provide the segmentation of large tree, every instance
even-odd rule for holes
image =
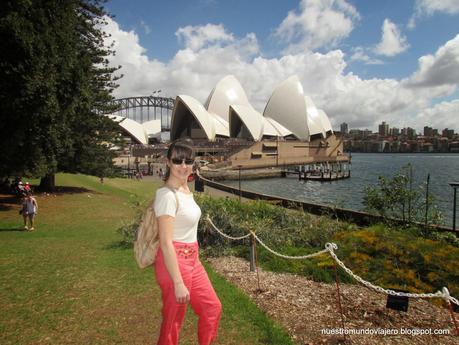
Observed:
[[[80,172],[102,175],[112,167],[112,154],[108,145],[118,139],[117,126],[102,114],[110,110],[108,104],[112,98],[111,94],[116,85],[115,68],[109,68],[107,59],[113,52],[104,44],[105,34],[101,29],[106,14],[101,0],[15,0],[4,3],[0,9],[0,39],[3,48],[0,52],[0,113],[2,118],[0,122],[0,176],[6,176],[26,174],[42,178],[42,187],[54,189],[54,174],[59,171]]]

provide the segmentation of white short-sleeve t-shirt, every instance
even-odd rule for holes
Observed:
[[[173,191],[166,187],[163,187],[157,190],[154,203],[154,208],[156,217],[167,215],[174,217],[174,221],[173,240],[179,242],[192,243],[197,241],[197,230],[198,224],[201,214],[201,210],[195,201],[192,193],[185,193],[180,191],[176,191],[179,207],[177,211],[177,201]]]

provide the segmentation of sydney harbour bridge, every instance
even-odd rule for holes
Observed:
[[[115,106],[117,110],[112,114],[131,119],[137,122],[142,123],[152,120],[161,119],[161,131],[170,131],[172,111],[174,106],[175,98],[151,96],[142,96],[122,98],[111,101],[111,105]]]

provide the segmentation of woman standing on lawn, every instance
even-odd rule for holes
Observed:
[[[175,141],[170,146],[167,153],[167,163],[165,175],[165,186],[157,190],[154,206],[155,212],[158,222],[160,245],[155,263],[157,281],[162,291],[163,306],[162,311],[162,321],[158,345],[178,345],[180,329],[184,319],[188,302],[199,317],[198,330],[199,345],[211,344],[216,337],[221,314],[221,304],[199,259],[197,237],[197,229],[201,211],[188,187],[187,178],[192,172],[194,161],[194,153],[189,141]]]
[[[34,231],[34,223],[35,217],[38,211],[38,205],[36,200],[33,196],[32,193],[28,193],[23,197],[22,208],[22,214],[24,222],[24,229],[30,231]],[[29,228],[27,225],[27,220],[29,220],[30,226]]]

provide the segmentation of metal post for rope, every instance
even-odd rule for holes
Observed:
[[[258,261],[256,247],[256,242],[254,236],[252,236],[252,238],[254,245],[255,261],[256,270],[257,276],[257,281],[258,287],[257,292],[259,293],[263,292],[262,291],[260,284],[259,269],[258,265]]]
[[[336,263],[334,264],[335,280],[337,288],[337,295],[338,307],[340,312],[341,318],[342,327],[343,331],[345,329],[344,316],[344,315],[341,302],[340,285],[338,284],[340,283],[337,269]],[[346,336],[345,332],[343,333],[344,341],[346,341]]]
[[[250,245],[249,249],[250,265],[250,270],[251,272],[255,272],[256,268],[255,255],[256,257],[255,248],[255,239],[253,233],[252,233],[250,237]]]

